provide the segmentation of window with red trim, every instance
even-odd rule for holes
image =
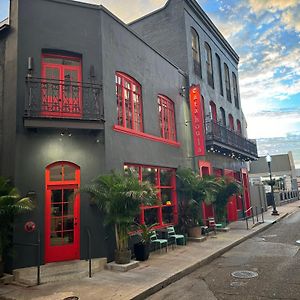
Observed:
[[[82,116],[82,74],[81,59],[78,57],[65,56],[50,54],[42,54],[42,62],[41,75],[42,79],[41,94],[42,92],[41,114],[45,116],[58,117],[73,117],[77,118]]]
[[[158,107],[160,123],[160,127],[161,137],[169,140],[176,141],[176,133],[175,118],[175,114],[174,105],[173,101],[166,97],[167,96],[159,95],[158,98]]]
[[[157,224],[157,227],[164,227],[170,224],[177,224],[178,217],[177,212],[176,176],[176,172],[175,169],[169,168],[148,166],[131,164],[125,164],[124,167],[125,172],[129,170],[138,177],[140,182],[147,181],[154,185],[157,190],[159,202],[155,205],[151,206],[141,206],[140,211],[139,222],[142,224],[152,225],[153,224]]]
[[[240,120],[237,119],[237,133],[241,135],[242,135],[242,131],[241,124]]]
[[[217,122],[217,113],[216,104],[212,101],[210,101],[210,107],[211,119],[216,122]]]
[[[232,130],[234,130],[234,120],[232,115],[230,114],[228,115],[229,123],[229,128]]]
[[[117,71],[115,76],[116,84],[117,109],[118,113],[118,125],[122,126],[122,127],[131,129],[136,131],[143,132],[143,122],[142,105],[141,86],[136,80],[129,76],[125,74]]]

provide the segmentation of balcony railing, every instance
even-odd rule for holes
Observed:
[[[243,153],[252,157],[257,157],[257,147],[256,143],[246,138],[227,128],[219,124],[214,121],[206,122],[206,138],[207,144],[212,145],[215,143],[229,150],[233,150],[239,153]]]
[[[75,119],[91,121],[103,120],[103,103],[100,98],[101,92],[100,94],[101,87],[99,84],[78,82],[67,80],[64,81],[31,77],[26,79],[26,94],[24,118],[46,118],[69,119]]]

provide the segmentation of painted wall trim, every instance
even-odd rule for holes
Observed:
[[[113,129],[114,131],[130,135],[141,138],[147,139],[153,141],[162,143],[179,148],[181,143],[173,141],[169,140],[159,137],[142,132],[138,132],[134,130],[117,125],[113,125]]]

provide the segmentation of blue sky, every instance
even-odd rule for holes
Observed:
[[[290,143],[291,138],[300,140],[300,0],[197,0],[201,6],[240,56],[239,78],[242,107],[248,123],[248,137],[258,139],[259,152],[262,156],[267,152],[273,154],[286,152],[286,148],[290,145],[297,164],[300,168],[300,144]],[[101,4],[105,6],[126,23],[163,6],[167,0],[82,0],[82,2]],[[8,0],[0,0],[0,19],[4,18],[7,13]],[[285,144],[284,150],[274,145],[270,142],[279,139]]]

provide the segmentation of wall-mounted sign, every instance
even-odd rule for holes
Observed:
[[[192,126],[194,145],[194,155],[197,156],[201,155],[205,155],[205,143],[204,122],[204,118],[203,105],[201,97],[200,86],[198,85],[194,85],[190,87],[190,106],[191,110]]]
[[[35,230],[36,226],[37,225],[33,222],[31,221],[27,221],[29,222],[26,222],[24,226],[24,230],[27,232],[33,232]]]

